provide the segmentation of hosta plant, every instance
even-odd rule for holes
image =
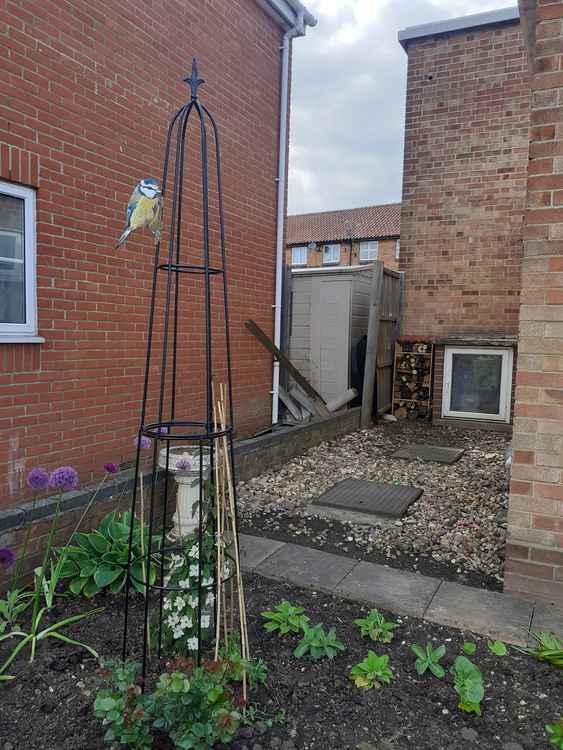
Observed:
[[[444,669],[439,663],[440,659],[446,654],[446,648],[443,644],[434,650],[429,642],[425,648],[417,644],[412,645],[411,649],[417,657],[415,664],[416,671],[420,675],[424,674],[429,669],[438,679],[443,679],[445,675]]]
[[[279,604],[275,606],[273,610],[261,612],[262,616],[266,621],[264,625],[264,629],[269,632],[277,632],[280,637],[289,633],[299,633],[303,628],[303,626],[309,622],[309,618],[304,614],[304,609],[293,605],[285,599]]]
[[[553,745],[561,750],[563,750],[563,717],[555,723],[546,725],[545,729],[548,735],[549,741]]]
[[[399,627],[397,623],[386,621],[382,614],[376,609],[372,609],[365,618],[356,619],[354,623],[359,627],[362,637],[369,637],[372,641],[386,643],[390,643],[394,635],[393,630]]]
[[[334,658],[339,651],[345,651],[345,646],[337,639],[335,627],[331,627],[327,633],[324,629],[322,624],[318,624],[312,627],[305,623],[303,629],[303,636],[294,651],[294,655],[299,658],[307,655],[315,661],[325,657],[330,659]]]
[[[459,698],[459,702],[458,706],[463,712],[481,714],[480,704],[484,696],[484,691],[482,675],[477,666],[464,656],[461,655],[456,658],[453,666],[451,672],[454,678],[454,686]]]
[[[393,677],[392,672],[388,665],[389,659],[388,655],[378,655],[374,652],[370,650],[367,657],[362,661],[354,666],[350,671],[349,676],[358,688],[364,689],[379,688],[384,683],[388,684]]]
[[[124,587],[127,573],[128,549],[131,514],[128,512],[121,514],[112,510],[101,522],[97,530],[89,533],[78,532],[74,534],[69,545],[57,551],[64,561],[60,575],[64,578],[70,578],[68,588],[75,595],[81,594],[90,598],[106,588],[113,593],[119,593]],[[145,576],[143,560],[143,551],[148,548],[148,527],[134,517],[132,554],[131,579],[132,586],[142,594],[145,590],[144,582]],[[157,552],[161,537],[154,537],[150,548]],[[150,566],[150,582],[154,584],[156,577],[156,566]]]

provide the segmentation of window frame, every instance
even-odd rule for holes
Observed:
[[[292,267],[302,267],[307,266],[308,253],[308,249],[306,245],[301,246],[293,246],[291,249],[291,263]],[[305,263],[294,263],[294,252],[297,250],[305,252]]]
[[[367,240],[359,243],[359,263],[371,263],[379,259],[379,240]],[[364,246],[368,246],[371,245],[375,245],[375,256],[372,258],[362,258],[362,251]]]
[[[395,242],[395,261],[399,261],[400,259],[400,238],[397,238]]]
[[[341,247],[340,243],[326,243],[323,247],[323,266],[335,266],[340,264],[341,258]],[[337,248],[338,256],[337,260],[326,261],[327,248]]]
[[[0,194],[24,200],[24,229],[23,233],[24,247],[23,259],[24,263],[25,293],[25,323],[14,323],[0,322],[0,343],[5,343],[21,339],[26,340],[37,337],[37,291],[36,268],[36,192],[34,188],[24,186],[0,180]]]
[[[513,349],[509,348],[477,347],[454,347],[446,346],[444,352],[443,382],[442,395],[442,417],[479,420],[484,421],[494,421],[510,423],[513,369]],[[453,354],[498,355],[502,356],[499,409],[499,414],[489,414],[481,412],[467,412],[455,411],[450,408],[451,400]]]

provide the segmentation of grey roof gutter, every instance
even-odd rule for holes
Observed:
[[[459,32],[463,32],[488,26],[495,26],[503,24],[519,22],[520,16],[518,7],[511,7],[483,13],[469,15],[405,28],[399,31],[398,36],[399,43],[408,52],[408,44],[421,38]]]
[[[279,23],[285,30],[299,26],[301,21],[303,26],[303,34],[305,26],[316,26],[317,20],[299,0],[256,0],[257,4],[271,17]]]

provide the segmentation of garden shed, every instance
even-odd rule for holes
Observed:
[[[353,346],[367,333],[371,281],[374,268],[370,265],[327,268],[296,269],[292,271],[291,311],[289,337],[289,358],[326,401],[336,398],[351,386],[351,355]]]

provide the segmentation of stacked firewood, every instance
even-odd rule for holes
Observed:
[[[432,361],[429,355],[431,351],[431,344],[427,342],[415,341],[405,341],[400,343],[400,348],[396,354],[394,394],[394,414],[399,418],[415,419],[428,416],[429,412],[431,381],[431,367]]]

